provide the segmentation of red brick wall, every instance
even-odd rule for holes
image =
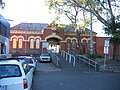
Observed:
[[[104,55],[104,41],[109,38],[105,37],[96,37],[96,50],[97,54],[102,55]],[[113,54],[113,46],[111,42],[110,44],[109,51],[108,55],[112,56]]]

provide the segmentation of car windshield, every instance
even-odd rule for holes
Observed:
[[[25,62],[27,63],[31,63],[32,64],[33,63],[32,58],[24,58]]]
[[[42,56],[49,56],[49,53],[42,53]]]
[[[18,77],[22,76],[20,69],[18,65],[0,65],[0,78],[14,77]]]

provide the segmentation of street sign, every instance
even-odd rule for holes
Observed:
[[[104,53],[107,54],[109,53],[109,47],[108,46],[104,46]]]
[[[105,40],[104,47],[109,47],[109,40]]]
[[[42,42],[42,48],[47,48],[49,44],[48,42]]]

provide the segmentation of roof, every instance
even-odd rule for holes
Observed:
[[[11,30],[42,30],[48,26],[48,24],[46,23],[21,23],[15,26],[11,27]]]
[[[74,27],[70,26],[66,26],[65,29],[65,30],[70,32],[72,33],[76,32],[75,31]],[[86,29],[82,31],[79,29],[78,31],[82,33],[90,33],[91,30],[87,28],[84,28]],[[98,34],[96,32],[92,31],[94,34]]]

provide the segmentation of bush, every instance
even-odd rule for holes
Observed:
[[[90,58],[94,59],[97,58],[103,58],[105,57],[100,55],[94,54],[88,54],[87,57]]]
[[[89,58],[93,58],[91,59],[97,58],[97,55],[95,54],[88,54],[87,57]]]

